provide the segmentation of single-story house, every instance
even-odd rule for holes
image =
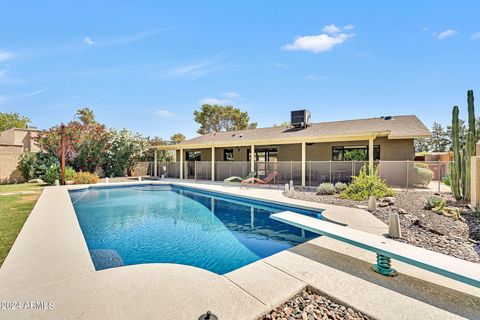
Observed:
[[[213,132],[172,145],[153,146],[157,150],[176,150],[181,179],[185,177],[183,165],[185,161],[206,161],[211,162],[211,179],[215,181],[215,162],[222,161],[238,161],[249,162],[251,171],[254,171],[256,161],[264,162],[295,161],[301,162],[301,184],[305,185],[306,161],[343,161],[346,152],[356,150],[363,152],[370,164],[377,160],[395,161],[414,160],[415,155],[414,144],[414,138],[427,138],[432,135],[425,125],[414,115],[402,115],[373,118],[314,123],[304,122],[299,126],[261,128],[232,131]]]

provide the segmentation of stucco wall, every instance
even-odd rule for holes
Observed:
[[[374,145],[380,145],[380,160],[386,160],[390,161],[397,160],[414,160],[414,147],[412,139],[398,140],[390,140],[386,138],[379,138],[374,140]],[[353,141],[351,142],[316,143],[306,146],[306,160],[317,161],[327,161],[332,160],[332,148],[335,146],[368,146],[368,141]],[[288,161],[301,161],[301,144],[296,144],[294,145],[283,145],[278,148],[279,160]]]
[[[6,183],[23,182],[24,180],[20,172],[17,168],[18,162],[23,151],[23,146],[19,145],[20,146],[4,145],[0,145],[0,183]]]
[[[38,130],[20,129],[13,128],[0,133],[0,144],[17,145],[23,145],[23,150],[28,151],[39,152],[40,150],[34,142],[34,137],[36,137],[38,133]]]

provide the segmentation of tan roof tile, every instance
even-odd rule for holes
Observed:
[[[382,118],[374,118],[351,120],[315,123],[308,127],[303,129],[295,129],[283,127],[275,127],[250,129],[235,131],[226,131],[211,133],[187,140],[183,141],[180,145],[188,145],[224,143],[237,143],[241,141],[248,141],[277,140],[293,138],[327,138],[328,136],[349,135],[363,135],[371,133],[386,133],[390,139],[401,138],[413,138],[430,136],[430,132],[424,124],[414,115],[406,115],[402,116],[393,116],[391,120],[386,120]]]

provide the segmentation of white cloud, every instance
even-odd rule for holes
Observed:
[[[156,111],[155,112],[155,113],[158,117],[163,118],[171,118],[177,115],[173,112],[167,109],[160,109]]]
[[[87,37],[84,38],[84,43],[85,43],[90,46],[94,45],[95,43],[91,38],[87,36]]]
[[[472,34],[470,38],[473,40],[480,40],[480,31],[475,33],[473,34]]]
[[[222,105],[231,104],[232,102],[232,101],[227,99],[209,98],[205,98],[201,100],[201,104],[213,104]]]
[[[328,34],[335,34],[341,32],[342,30],[333,24],[322,27],[324,28],[322,30],[322,31]]]
[[[225,97],[227,98],[234,99],[238,99],[242,96],[239,93],[235,92],[231,91],[233,92],[226,92],[221,95]]]
[[[354,34],[341,33],[333,36],[326,34],[315,35],[309,36],[304,36],[296,38],[294,42],[283,47],[284,50],[295,51],[310,51],[314,53],[317,53],[329,51],[335,46],[344,42],[349,38],[354,36]]]
[[[335,46],[344,42],[349,38],[354,36],[354,34],[345,32],[347,30],[351,30],[355,28],[352,24],[348,24],[341,28],[333,24],[327,25],[322,28],[323,33],[318,35],[302,36],[296,38],[293,43],[288,44],[282,47],[284,50],[297,51],[310,51],[316,53],[329,51]]]
[[[455,36],[458,32],[455,30],[451,29],[447,29],[447,30],[441,32],[437,34],[435,34],[437,39],[442,40],[451,37]]]
[[[14,54],[10,52],[6,51],[0,49],[0,62],[5,62],[11,60],[14,56]]]

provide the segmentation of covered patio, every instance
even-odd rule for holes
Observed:
[[[377,137],[383,134],[377,132],[367,134],[363,136],[335,136],[327,138],[317,138],[305,139],[299,138],[280,141],[276,139],[264,141],[260,144],[253,141],[244,141],[236,143],[219,143],[193,144],[183,143],[176,145],[167,145],[153,146],[155,154],[154,158],[153,173],[154,177],[159,177],[158,166],[158,150],[176,150],[178,166],[178,179],[186,179],[186,174],[185,170],[189,168],[188,164],[192,162],[195,167],[196,162],[202,162],[202,168],[204,172],[210,171],[209,177],[211,181],[216,181],[218,173],[216,166],[222,165],[222,162],[227,163],[231,161],[223,159],[218,159],[218,151],[222,151],[233,148],[243,148],[247,150],[248,161],[238,161],[232,160],[232,162],[242,166],[243,177],[250,172],[257,171],[269,172],[273,163],[280,163],[284,162],[278,156],[273,159],[269,159],[268,152],[263,155],[263,159],[259,158],[257,151],[268,149],[279,145],[284,146],[288,146],[296,145],[300,150],[300,161],[291,160],[287,161],[291,166],[300,167],[301,186],[305,187],[307,184],[307,163],[313,160],[308,160],[307,151],[307,146],[312,146],[319,143],[338,142],[361,142],[368,141],[368,162],[359,160],[357,164],[363,165],[367,163],[372,167],[374,164],[374,142]],[[208,161],[185,159],[188,154],[195,151],[200,152],[209,151]],[[194,172],[197,173],[199,169],[196,166]],[[207,162],[210,168],[204,167]],[[263,163],[263,168],[260,167],[259,163]],[[249,171],[245,172],[246,165]],[[257,156],[250,156],[253,154]]]

